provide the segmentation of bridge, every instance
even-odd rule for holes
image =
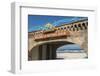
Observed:
[[[29,41],[28,39],[29,48],[28,46],[29,57],[34,60],[38,58],[39,59],[42,60],[40,59],[42,58],[34,55],[38,55],[42,53],[43,52],[38,50],[40,49],[41,50],[45,50],[47,55],[46,58],[45,57],[43,58],[42,59],[50,59],[50,58],[47,57],[51,57],[47,54],[50,54],[50,53],[47,52],[47,51],[48,51],[52,50],[51,59],[52,59],[53,59],[57,56],[55,55],[54,55],[56,51],[55,50],[59,47],[66,44],[76,44],[80,45],[81,48],[85,50],[84,51],[88,56],[88,44],[87,46],[88,42],[88,19],[82,19],[84,20],[80,20],[72,23],[67,24],[63,24],[59,26],[53,27],[51,29],[45,30],[41,30],[30,32],[28,34]],[[33,53],[34,57],[33,58],[32,56],[32,52],[35,52]],[[39,52],[37,52],[33,50],[37,50]],[[40,52],[39,54],[37,53]],[[48,25],[50,25],[49,23]]]

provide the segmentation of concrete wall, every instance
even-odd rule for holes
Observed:
[[[31,50],[31,54],[32,60],[38,60],[39,58],[39,49],[38,51],[39,47],[37,47],[39,46],[35,47]]]
[[[42,59],[45,60],[46,58],[46,53],[47,49],[46,51],[46,45],[41,46],[43,47],[42,50]]]
[[[31,59],[29,60],[39,60],[39,50],[39,46],[34,47],[31,51]],[[46,45],[42,45],[42,49],[40,51],[42,51],[42,55],[41,59],[44,60],[46,59],[46,53],[47,49],[46,51]]]

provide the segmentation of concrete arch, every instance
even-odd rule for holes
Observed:
[[[85,31],[87,28],[86,22],[85,24],[83,21],[82,25],[84,28]]]
[[[83,30],[82,26],[79,22],[78,26],[80,30]]]
[[[30,50],[38,45],[40,45],[48,43],[52,43],[55,42],[53,43],[58,42],[66,42],[74,44],[73,43],[73,42],[65,40],[67,39],[62,39],[60,40],[53,40],[47,41],[37,42],[34,44],[32,46],[29,50],[30,52]]]
[[[77,24],[74,25],[75,31],[79,31],[78,30]]]
[[[41,43],[35,46],[31,49],[31,52],[30,50],[28,54],[30,59],[28,60],[38,60],[36,59],[41,60],[45,60],[56,59],[57,58],[56,53],[57,49],[60,47],[65,45],[76,44],[76,43],[74,43],[66,41],[55,41],[51,42]],[[45,52],[45,56],[44,54]],[[78,45],[79,44],[77,44],[77,45]],[[32,56],[33,56],[33,57],[32,58]]]
[[[70,42],[68,41],[62,40],[60,41],[53,41],[47,42],[39,43],[34,46],[33,47],[31,50],[35,47],[47,44],[51,44],[52,43],[64,45],[67,44],[77,44],[75,43]]]
[[[80,44],[74,43],[73,42],[69,42],[70,41],[60,40],[60,41],[52,41],[52,42],[50,41],[50,42],[43,42],[43,43],[39,43],[33,47],[29,52],[28,54],[29,54],[29,57],[32,58],[32,59],[29,60],[37,60],[38,59],[38,60],[50,60],[50,59],[56,59],[57,56],[56,55],[57,48],[61,47],[61,46],[63,46],[63,45],[70,45],[70,44],[75,44],[80,46],[80,48],[84,49],[81,46]],[[41,56],[41,52],[43,54],[43,51],[45,52],[48,52],[49,51],[49,52],[52,51],[52,56],[49,55],[46,55],[46,56]],[[47,49],[45,50],[45,48],[49,47],[49,50],[48,50]],[[41,49],[43,49],[44,46],[44,50],[41,50]],[[32,51],[35,53],[32,53]],[[39,54],[39,56],[36,55]],[[31,56],[34,56],[34,57],[31,57]],[[38,51],[38,52],[35,51]],[[85,54],[85,51],[84,51]],[[37,53],[40,52],[40,53]],[[45,53],[48,54],[48,53]],[[39,50],[40,49],[40,51]],[[31,54],[33,54],[31,55]],[[50,50],[51,49],[51,50]],[[34,54],[34,55],[33,55]],[[40,57],[39,57],[40,56]]]
[[[73,25],[71,25],[71,31],[73,31]]]

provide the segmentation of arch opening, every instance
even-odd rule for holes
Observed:
[[[63,41],[58,41],[56,42],[49,42],[38,45],[32,48],[30,52],[28,54],[28,59],[29,61],[34,60],[52,60],[63,59],[67,59],[67,57],[66,53],[68,53],[68,52],[64,53],[66,51],[63,51],[63,53],[60,53],[61,52],[57,50],[60,48],[68,45],[77,45],[75,43],[69,42],[65,41],[67,42]],[[76,47],[74,46],[69,47],[74,49],[72,50],[77,50],[73,47]],[[59,57],[61,56],[58,56],[62,54],[63,56],[64,57]],[[70,52],[69,53],[73,54],[71,53],[77,53],[75,52]],[[78,54],[80,53],[78,52],[77,52]],[[79,46],[79,48],[80,48],[80,47]],[[81,51],[81,53],[82,53],[82,52]],[[79,58],[80,58],[80,57],[79,56]]]
[[[82,26],[80,25],[82,24],[78,24],[78,28],[79,26],[80,30],[83,30]]]
[[[82,24],[85,30],[86,29],[87,29],[86,25],[87,24],[83,23]]]
[[[85,50],[81,48],[80,45],[76,44],[66,44],[68,45],[59,46],[61,47],[57,48],[56,52],[58,60],[59,59],[68,59],[73,58],[71,59],[80,58],[85,58],[86,57],[86,53],[83,51]]]

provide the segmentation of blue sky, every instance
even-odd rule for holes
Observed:
[[[79,45],[75,44],[65,44],[67,45],[60,46],[57,50],[57,52],[84,52],[81,50],[83,50]]]
[[[88,17],[84,17],[72,16],[52,16],[48,15],[50,16],[46,15],[28,15],[28,32],[37,31],[38,30],[42,30],[43,29],[45,24],[49,23],[55,26],[58,26],[62,24],[66,24],[69,23],[80,20],[81,19],[86,18]]]

